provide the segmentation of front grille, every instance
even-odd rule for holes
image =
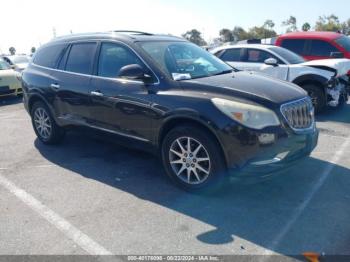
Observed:
[[[301,130],[311,128],[314,124],[314,109],[310,98],[307,97],[299,100],[288,103],[285,104],[281,106],[281,111],[287,122],[292,129],[297,130]]]

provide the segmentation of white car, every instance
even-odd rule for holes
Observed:
[[[270,45],[252,44],[237,45],[225,46],[217,48],[211,52],[232,66],[240,70],[244,70],[261,72],[276,78],[294,83],[306,90],[312,99],[316,112],[321,112],[327,106],[335,107],[344,104],[348,99],[349,79],[347,75],[350,69],[350,60],[346,59],[337,59],[319,60],[307,62],[300,56],[284,48]]]
[[[3,58],[6,62],[10,64],[12,68],[18,71],[23,71],[28,65],[30,61],[30,57],[29,57],[25,55],[12,55],[10,56],[4,56]]]

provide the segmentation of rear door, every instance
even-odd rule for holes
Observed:
[[[97,42],[74,42],[67,49],[60,62],[59,61],[58,69],[54,72],[53,76],[55,80],[51,85],[52,89],[54,89],[56,93],[56,102],[57,112],[59,112],[59,118],[73,124],[86,124],[90,120],[89,106],[91,105],[90,96],[90,86],[91,76],[93,69],[93,63],[97,46]]]

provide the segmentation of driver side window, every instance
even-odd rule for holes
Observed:
[[[125,66],[133,64],[137,64],[144,68],[144,66],[142,62],[131,50],[124,46],[119,44],[113,43],[102,43],[100,53],[98,64],[98,68],[97,75],[105,77],[116,78],[119,74],[120,69]]]

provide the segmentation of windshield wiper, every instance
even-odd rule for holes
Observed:
[[[219,75],[231,73],[235,70],[233,69],[228,69],[230,70],[225,70],[217,73],[215,74],[212,75]]]

